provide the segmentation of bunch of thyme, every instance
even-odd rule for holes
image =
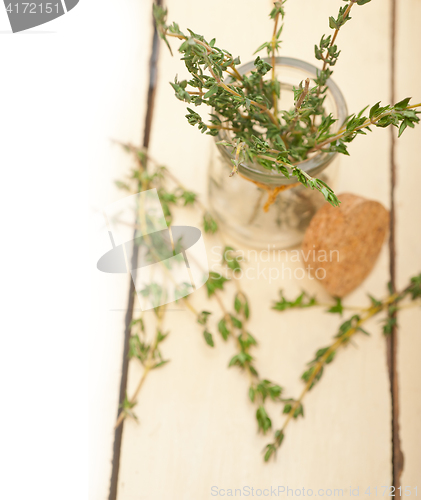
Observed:
[[[384,128],[390,125],[398,127],[400,136],[407,127],[413,127],[419,120],[416,110],[421,104],[409,105],[410,97],[392,105],[381,106],[379,101],[365,113],[369,106],[360,111],[347,117],[344,123],[338,124],[334,117],[326,112],[324,104],[328,90],[327,83],[340,54],[336,41],[340,29],[351,19],[350,12],[354,5],[362,6],[372,0],[345,0],[336,17],[329,17],[329,26],[333,31],[332,35],[324,35],[315,47],[315,58],[323,64],[312,84],[310,78],[294,87],[294,107],[289,110],[278,110],[281,87],[275,69],[275,57],[279,50],[283,24],[278,27],[285,14],[284,8],[285,0],[275,1],[270,17],[274,22],[273,38],[259,46],[256,52],[266,49],[268,57],[263,60],[259,55],[254,62],[254,70],[243,76],[239,71],[240,59],[226,50],[217,47],[215,37],[208,42],[203,36],[189,29],[187,33],[182,32],[177,23],[167,24],[167,10],[154,4],[154,14],[159,34],[171,51],[168,38],[176,38],[182,41],[179,51],[191,78],[179,82],[177,78],[171,84],[178,99],[196,107],[203,105],[211,107],[210,118],[206,123],[200,114],[189,107],[186,117],[190,125],[197,126],[202,133],[217,136],[221,130],[228,131],[229,140],[219,142],[233,151],[231,176],[237,173],[240,163],[246,161],[258,163],[267,169],[278,172],[289,178],[293,177],[305,186],[320,191],[328,202],[336,207],[340,201],[329,186],[321,180],[312,177],[298,166],[301,162],[320,152],[349,154],[346,146],[358,135],[364,135],[374,127]]]

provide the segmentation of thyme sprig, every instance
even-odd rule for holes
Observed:
[[[280,96],[280,83],[276,77],[276,72],[275,68],[276,64],[276,56],[280,48],[281,43],[280,38],[284,25],[283,22],[278,30],[279,18],[284,19],[285,15],[284,4],[286,0],[282,0],[280,1],[275,1],[274,6],[269,15],[270,18],[274,20],[274,25],[272,37],[270,41],[264,43],[256,49],[255,54],[266,48],[268,56],[271,58],[271,67],[272,99],[275,117],[278,117],[278,100]]]
[[[357,333],[370,334],[361,327],[367,320],[386,310],[388,314],[383,327],[383,333],[390,334],[391,326],[395,324],[396,318],[390,314],[397,310],[400,302],[408,297],[414,302],[421,297],[421,274],[411,278],[409,284],[400,292],[391,294],[383,300],[377,300],[370,296],[371,305],[360,314],[354,314],[340,325],[332,343],[328,346],[318,349],[314,357],[308,364],[301,377],[305,385],[298,399],[292,399],[283,407],[286,418],[282,427],[275,432],[274,441],[266,445],[265,449],[264,460],[267,461],[272,457],[283,442],[286,428],[292,420],[304,415],[303,400],[306,395],[321,378],[325,367],[332,362],[341,348],[349,344],[352,337]],[[305,307],[311,305],[317,305],[316,301],[307,304],[300,300],[291,301],[291,307]],[[343,313],[339,303],[327,312]]]
[[[241,258],[237,256],[234,248],[225,245],[222,254],[222,263],[227,273],[231,275],[231,279],[224,278],[222,274],[211,273],[210,277],[211,283],[208,287],[208,296],[216,299],[222,312],[222,316],[218,323],[218,331],[224,341],[233,340],[238,350],[230,359],[227,367],[236,367],[249,377],[249,385],[248,395],[250,400],[256,407],[255,415],[259,432],[265,434],[272,426],[272,421],[268,413],[265,403],[267,397],[274,401],[282,401],[281,396],[283,389],[280,385],[260,376],[254,364],[255,359],[250,351],[259,344],[254,335],[248,330],[247,326],[250,316],[250,307],[248,298],[242,288],[239,280],[235,279],[235,273],[241,269]],[[234,281],[237,289],[234,297],[233,308],[230,312],[218,291],[224,291],[224,287],[227,281]],[[204,337],[208,345],[214,347],[213,338],[205,326]],[[204,311],[205,315],[205,323],[209,314]],[[213,285],[216,281],[218,286]],[[201,315],[198,320],[200,323]]]
[[[317,96],[321,96],[319,95],[327,91],[326,84],[333,72],[332,68],[337,62],[340,52],[335,42],[340,29],[351,19],[350,14],[351,9],[356,2],[359,5],[363,5],[370,2],[372,0],[351,0],[345,5],[340,8],[337,16],[335,19],[333,16],[329,17],[329,27],[334,30],[334,34],[327,36],[323,35],[320,41],[319,46],[315,45],[315,56],[317,60],[323,60],[323,66],[321,71],[317,73],[317,78],[315,81],[318,85],[317,92]],[[317,112],[322,113],[323,109],[319,108]]]
[[[335,153],[348,154],[348,145],[359,135],[364,135],[374,127],[384,128],[391,125],[399,128],[399,137],[407,127],[414,127],[419,121],[417,108],[421,107],[421,103],[410,105],[410,97],[392,105],[380,106],[380,102],[371,107],[368,116],[364,116],[365,108],[358,113],[348,116],[343,124],[326,111],[324,104],[328,88],[328,83],[340,54],[336,41],[340,29],[351,19],[350,12],[354,5],[363,6],[372,0],[346,0],[345,5],[341,6],[336,17],[329,17],[329,27],[334,31],[332,35],[323,35],[315,50],[316,60],[324,62],[311,85],[310,78],[294,87],[294,107],[289,110],[278,110],[281,87],[275,68],[283,25],[285,1],[275,1],[269,16],[274,22],[272,38],[258,47],[257,52],[267,49],[268,59],[262,59],[259,55],[254,61],[254,69],[247,74],[239,72],[240,59],[224,49],[217,47],[215,38],[208,42],[203,36],[192,31],[182,32],[178,23],[167,25],[167,10],[154,4],[154,14],[159,34],[170,49],[169,38],[176,38],[182,42],[178,50],[190,75],[190,80],[178,81],[177,76],[171,84],[178,99],[196,107],[204,105],[212,108],[207,122],[190,106],[186,117],[190,125],[197,126],[202,133],[217,137],[223,130],[225,139],[218,143],[231,149],[233,158],[231,176],[237,173],[242,162],[256,162],[265,168],[282,174],[289,179],[295,177],[302,185],[320,191],[327,201],[336,207],[339,201],[332,189],[322,181],[309,175],[298,165],[313,155],[321,153]]]
[[[132,194],[144,191],[154,187],[157,189],[161,204],[167,224],[171,225],[173,218],[172,210],[174,206],[192,206],[196,204],[201,204],[195,193],[187,189],[163,166],[154,161],[145,151],[130,144],[117,143],[135,157],[136,165],[130,172],[128,178],[116,181],[116,187]],[[131,396],[126,395],[116,422],[116,428],[128,417],[138,420],[133,410],[137,403],[137,399],[147,377],[151,371],[169,362],[161,354],[160,345],[168,335],[168,331],[164,333],[162,326],[165,315],[165,306],[161,306],[153,308],[157,321],[153,342],[148,342],[145,332],[145,323],[142,314],[130,323],[131,333],[129,344],[129,359],[137,359],[143,366],[142,375],[135,390]],[[154,236],[145,233],[144,229],[154,223],[144,211],[140,210],[132,227],[140,232],[147,240]],[[163,292],[162,287],[156,283],[151,283],[139,292],[144,296],[149,296],[153,302],[159,303],[160,296]],[[151,254],[154,262],[160,263],[168,279],[173,279],[159,255],[160,248],[148,241],[147,252]],[[179,293],[180,299],[196,317],[198,313],[184,293]],[[215,222],[205,210],[204,215],[210,228],[217,227]],[[169,179],[175,187],[169,189],[168,184]],[[174,283],[176,295],[180,285]]]
[[[228,367],[238,367],[248,378],[249,383],[248,396],[257,408],[255,414],[259,432],[266,433],[273,425],[265,404],[267,396],[274,401],[282,402],[281,396],[282,390],[281,386],[260,376],[255,366],[255,360],[251,350],[257,346],[257,339],[246,327],[251,313],[249,301],[238,279],[234,279],[236,272],[240,271],[242,263],[234,248],[224,243],[221,259],[221,263],[225,270],[226,278],[220,273],[210,272],[206,284],[207,298],[217,300],[222,315],[217,324],[217,329],[224,342],[231,340],[236,344],[237,351],[228,362]],[[118,187],[132,193],[142,189],[157,188],[168,224],[173,220],[173,206],[194,206],[202,212],[204,232],[212,234],[218,230],[216,223],[198,197],[184,186],[180,182],[167,168],[159,164],[144,151],[130,144],[119,144],[134,156],[137,165],[126,180],[116,182]],[[144,369],[136,389],[129,399],[128,396],[117,421],[117,426],[127,417],[137,418],[133,410],[140,391],[149,373],[168,362],[160,353],[160,343],[167,337],[168,333],[162,334],[162,327],[166,309],[161,307],[154,310],[159,319],[154,340],[150,343],[145,340],[145,323],[142,316],[132,320],[129,357],[140,361]],[[191,304],[186,296],[182,300],[201,327],[204,340],[209,347],[215,347],[214,335],[209,324],[210,312],[205,310],[197,311]],[[224,296],[225,286],[231,282],[235,283],[236,289],[232,309],[227,308]],[[176,187],[169,190],[167,179]],[[224,236],[220,235],[222,242]],[[149,168],[144,168],[147,163]]]
[[[131,332],[128,359],[138,359],[143,366],[143,373],[134,392],[129,399],[126,393],[125,399],[122,405],[122,409],[116,421],[115,428],[119,426],[125,418],[130,417],[138,421],[136,414],[131,410],[136,406],[139,393],[150,371],[166,364],[169,360],[163,359],[159,346],[162,341],[166,338],[168,334],[162,332],[161,327],[165,311],[165,307],[161,306],[154,309],[155,314],[157,318],[157,325],[154,338],[152,342],[148,343],[145,336],[145,326],[142,316],[134,320],[130,323]]]

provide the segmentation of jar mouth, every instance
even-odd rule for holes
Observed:
[[[259,164],[255,163],[244,163],[240,163],[238,170],[240,174],[252,180],[266,184],[277,185],[285,185],[295,183],[296,179],[289,179],[282,174],[271,170],[267,170]],[[337,129],[341,127],[348,116],[348,112],[345,100],[343,94],[333,80],[329,78],[326,84],[328,88],[327,95],[330,99],[334,108],[333,116],[338,120],[335,124]],[[299,167],[313,177],[325,169],[333,160],[338,153],[334,152],[330,153],[320,152],[313,156],[299,163]],[[307,77],[316,78],[319,70],[316,66],[298,59],[278,56],[275,59],[277,67],[289,68],[303,74],[303,80]],[[230,164],[234,156],[228,148],[220,144],[217,144],[218,149]],[[238,70],[241,75],[246,74],[255,69],[254,62],[252,61],[239,67]],[[229,135],[225,130],[221,130],[215,138],[216,142],[223,141],[229,141]],[[265,57],[264,61],[269,63],[273,62],[271,58]],[[299,81],[294,84],[298,85]]]

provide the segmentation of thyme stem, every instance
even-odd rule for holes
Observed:
[[[356,3],[357,0],[350,0],[350,2],[343,16],[345,20],[346,19],[351,10],[352,6]],[[334,33],[330,43],[329,48],[333,47],[340,29],[341,28],[337,28]],[[327,63],[327,58],[326,55],[323,59],[324,61],[322,71],[323,72],[327,69],[328,61]],[[319,86],[318,89],[317,93],[317,97],[319,97],[321,92],[321,86]]]
[[[308,151],[310,152],[319,150],[325,146],[340,139],[347,132],[346,127],[342,127],[337,134],[316,145]],[[385,112],[374,118],[368,119],[361,125],[354,128],[352,131],[353,132],[363,129],[375,124],[380,121],[380,119],[393,114],[395,110],[391,110]],[[421,107],[421,103],[409,106],[405,109],[413,109],[419,107]]]
[[[155,353],[157,348],[160,331],[163,320],[165,308],[161,309],[162,305],[158,308],[157,319],[157,325],[154,339],[153,344],[150,350],[149,350],[147,359],[144,366],[144,370],[137,386],[133,394],[129,400],[130,405],[135,405],[137,401],[136,401],[142,387],[149,373],[153,367],[153,361]],[[115,429],[119,427],[119,426],[127,416],[126,412],[122,410],[119,415],[115,425]]]
[[[279,9],[275,16],[274,22],[274,26],[271,44],[272,50],[271,60],[272,66],[272,83],[274,87],[276,80],[276,74],[275,70],[276,62],[276,53],[277,37],[276,37],[278,29],[278,22],[280,14]],[[278,100],[275,88],[273,88],[272,95],[273,100],[274,116],[277,117],[278,113]],[[279,0],[281,5],[283,0]]]
[[[320,377],[324,366],[333,360],[333,356],[340,347],[345,345],[357,332],[362,331],[361,326],[372,317],[385,310],[397,310],[397,304],[409,294],[412,294],[412,301],[418,300],[421,295],[421,275],[411,279],[411,283],[404,289],[401,292],[392,294],[382,301],[378,301],[372,299],[373,305],[365,310],[365,314],[361,316],[354,316],[347,322],[342,325],[336,340],[327,348],[320,350],[316,355],[316,359],[310,363],[310,368],[302,377],[305,381],[305,385],[299,397],[291,404],[284,422],[281,428],[275,432],[275,440],[266,446],[265,461],[269,460],[271,457],[281,445],[283,440],[285,431],[292,419],[297,417],[300,410],[302,415],[302,402],[306,395]],[[319,305],[315,300],[312,305]]]

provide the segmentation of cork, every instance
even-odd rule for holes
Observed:
[[[304,237],[302,248],[303,259],[313,268],[314,276],[318,279],[332,296],[343,297],[356,288],[368,275],[372,269],[377,259],[388,232],[389,224],[389,212],[381,203],[348,193],[344,193],[337,196],[341,202],[340,207],[334,207],[327,203],[322,206],[312,219]]]

